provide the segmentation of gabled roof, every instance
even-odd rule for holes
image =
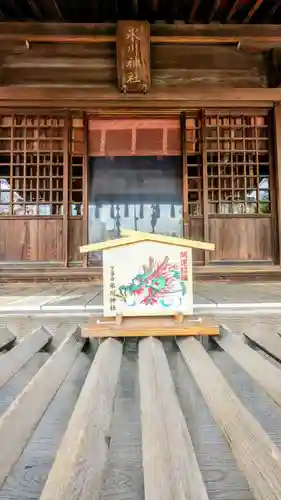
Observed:
[[[165,244],[198,249],[205,250],[215,250],[215,245],[211,243],[207,243],[199,241],[191,240],[185,238],[181,238],[162,235],[157,234],[147,233],[130,230],[126,230],[122,229],[121,232],[121,238],[117,239],[109,240],[102,242],[94,243],[86,245],[80,247],[80,253],[85,253],[95,251],[100,251],[128,245],[141,242],[148,241]]]

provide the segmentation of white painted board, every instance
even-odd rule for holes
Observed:
[[[180,312],[186,315],[193,314],[192,260],[192,252],[190,248],[147,241],[139,242],[126,246],[103,250],[103,285],[104,315],[112,317],[118,314],[129,316],[171,315]]]

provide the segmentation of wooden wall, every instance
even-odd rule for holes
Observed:
[[[26,85],[33,84],[50,85],[55,84],[76,86],[81,84],[104,88],[116,87],[116,61],[115,44],[103,43],[87,45],[66,43],[62,44],[31,44],[28,50],[24,44],[15,44],[7,48],[2,56],[1,84],[6,85]],[[213,86],[223,87],[258,88],[267,86],[266,68],[262,51],[254,54],[239,50],[234,46],[213,46],[203,45],[199,46],[170,44],[152,44],[151,49],[151,70],[152,88],[187,87],[204,87]]]
[[[241,218],[232,218],[227,217],[223,218],[209,218],[209,229],[210,241],[215,242],[216,248],[214,252],[210,253],[210,257],[212,261],[264,261],[273,261],[272,220],[270,217],[254,218],[245,217]]]
[[[26,261],[63,262],[63,218],[51,219],[46,218],[26,219],[19,217],[12,219],[1,218],[0,223],[0,261]]]

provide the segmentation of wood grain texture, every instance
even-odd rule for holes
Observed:
[[[245,25],[237,24],[220,24],[216,23],[202,24],[194,24],[178,23],[168,24],[163,22],[151,24],[151,41],[163,43],[187,43],[191,44],[196,43],[205,45],[209,43],[218,44],[259,43],[264,43],[269,47],[275,44],[280,44],[281,40],[281,31],[280,26],[267,24],[268,25],[250,24]],[[115,41],[116,24],[112,23],[70,23],[42,22],[39,29],[37,22],[31,21],[26,22],[1,22],[0,31],[0,39],[6,42],[11,41],[20,41],[25,42],[26,39],[37,42],[68,42],[86,44],[92,44]]]
[[[141,341],[139,348],[139,368],[141,400],[141,412],[145,500],[152,500],[159,499],[163,500],[182,499],[207,500],[208,497],[195,454],[185,420],[177,398],[168,363],[162,343],[158,340],[149,338]]]
[[[0,351],[5,349],[8,348],[14,344],[16,340],[16,336],[4,325],[0,325]]]
[[[0,485],[2,485],[13,466],[19,458],[29,439],[43,415],[50,402],[56,393],[81,350],[83,343],[76,328],[74,333],[72,332],[68,335],[48,361],[44,365],[2,416],[0,420],[0,440],[1,444],[0,459]]]
[[[194,321],[187,316],[184,317],[182,323],[176,320],[172,317],[156,316],[158,317],[126,317],[120,325],[116,324],[115,318],[108,318],[102,317],[91,320],[82,327],[82,336],[86,338],[121,337],[167,337],[197,335],[204,336],[215,335],[219,335],[219,327],[214,324],[210,324],[206,321],[201,322],[195,319]]]
[[[281,374],[281,370],[241,341],[241,338],[224,329],[222,336],[215,338],[216,343],[236,361],[262,388],[280,407],[281,405],[281,387],[280,382]]]
[[[147,93],[150,86],[150,27],[148,22],[144,21],[120,21],[117,23],[116,42],[117,64],[117,76],[118,88],[124,93],[130,92]]]
[[[254,218],[231,218],[231,215],[226,218],[209,218],[209,227],[210,241],[216,242],[216,247],[214,252],[210,254],[210,260],[258,260],[263,261],[272,260],[273,256],[272,241],[272,221],[270,217]]]
[[[110,429],[116,391],[122,355],[122,343],[113,339],[108,339],[99,347],[71,419],[44,489],[39,500],[100,500],[104,472],[110,440]]]
[[[0,261],[63,261],[63,219],[25,219],[17,218],[10,220],[0,219]]]
[[[0,361],[0,389],[29,361],[33,356],[35,354],[47,344],[51,341],[52,335],[43,327],[42,327],[31,335],[27,337],[18,345],[6,354]]]
[[[215,420],[220,427],[236,459],[239,467],[247,480],[256,500],[275,500],[281,496],[281,455],[278,449],[258,422],[247,410],[230,387],[220,371],[213,362],[202,346],[197,340],[191,338],[178,341],[178,345],[189,369],[202,393],[209,408]]]
[[[252,325],[244,334],[245,338],[263,350],[275,359],[281,362],[281,338],[273,332],[269,332],[261,331],[258,325]]]

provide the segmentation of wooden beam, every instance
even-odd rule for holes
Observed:
[[[0,486],[2,485],[12,468],[19,458],[32,434],[47,408],[66,376],[82,348],[83,343],[77,331],[68,335],[55,352],[28,384],[23,391],[14,401],[0,419],[0,440],[1,444],[0,457]]]
[[[208,496],[197,461],[190,435],[176,393],[167,359],[162,344],[159,340],[148,338],[140,342],[139,349],[139,376],[140,382],[141,404],[142,444],[145,500],[151,500],[159,499],[168,500],[184,498],[191,500],[207,500]]]
[[[244,343],[239,336],[233,334],[226,329],[221,327],[222,334],[218,337],[214,337],[215,342],[237,362],[261,387],[280,407],[281,405],[281,386],[280,382],[281,376],[281,370]]]
[[[112,415],[122,356],[122,344],[118,341],[111,338],[102,343],[98,349],[76,405],[54,463],[39,500],[73,500],[78,497],[84,500],[100,500],[104,473],[108,453]]]
[[[209,17],[209,21],[210,23],[213,19],[216,13],[220,6],[221,0],[214,0],[214,4]]]
[[[197,340],[190,338],[185,340],[178,341],[178,345],[181,351],[185,361],[201,392],[215,420],[220,427],[241,471],[246,478],[256,500],[274,500],[281,497],[281,455],[277,447],[258,422],[242,404],[204,348]]]
[[[260,6],[262,5],[263,1],[264,0],[256,0],[245,19],[244,18],[243,23],[248,23],[254,15]]]
[[[166,24],[157,23],[150,26],[151,37],[150,38],[151,43],[188,44],[231,44],[255,42],[258,43],[276,44],[281,43],[281,25],[257,25],[253,24],[245,25],[231,24],[218,25],[212,24],[202,25],[174,24],[170,25]],[[28,40],[31,42],[92,44],[101,43],[115,43],[116,39],[116,24],[95,24],[43,23],[37,23],[27,22],[23,23],[13,22],[1,22],[0,27],[0,40],[7,41],[20,41],[24,42]]]
[[[51,107],[62,111],[66,108],[95,110],[96,115],[101,113],[101,109],[121,109],[124,114],[132,111],[132,107],[144,110],[153,108],[177,109],[187,109],[191,105],[200,107],[209,106],[223,106],[231,104],[237,106],[249,106],[258,104],[263,107],[270,106],[275,102],[281,102],[281,88],[228,88],[208,87],[208,89],[177,87],[177,91],[164,90],[153,87],[147,95],[135,95],[131,94],[123,95],[114,87],[110,88],[96,88],[67,86],[63,87],[25,86],[7,86],[0,86],[0,106],[3,110],[15,106],[27,109],[34,107],[46,108]]]
[[[275,359],[281,362],[281,338],[277,335],[273,333],[266,333],[260,330],[259,326],[252,325],[247,331],[244,335],[246,339],[263,350]]]
[[[240,0],[235,0],[233,5],[228,15],[227,14],[226,22],[230,22],[233,16],[236,12],[239,4],[240,2]]]
[[[10,348],[15,342],[16,341],[16,337],[6,326],[2,325],[0,325],[0,351]]]
[[[42,327],[31,335],[28,336],[0,359],[0,389],[29,361],[35,354],[47,344],[51,341],[52,337],[51,333],[47,331],[44,327]]]

